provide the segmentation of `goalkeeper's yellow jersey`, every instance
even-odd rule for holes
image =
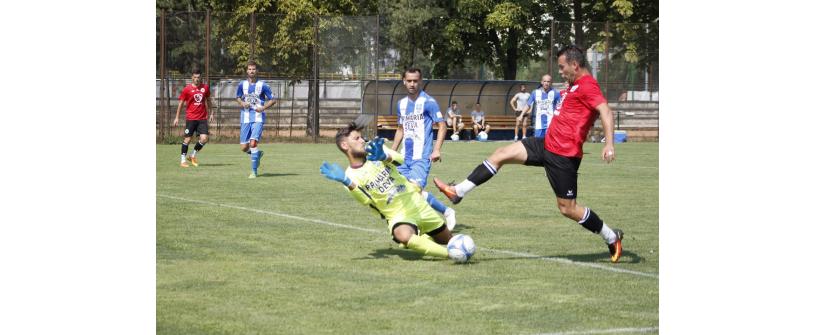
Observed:
[[[367,161],[359,168],[347,167],[346,174],[357,186],[353,190],[343,187],[352,194],[355,199],[364,205],[370,206],[377,211],[390,222],[395,219],[419,214],[424,206],[429,206],[421,195],[421,188],[407,180],[397,169],[398,165],[403,164],[405,158],[402,154],[387,148],[383,148],[391,158],[391,162],[375,161]]]

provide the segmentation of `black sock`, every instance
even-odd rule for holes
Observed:
[[[181,148],[181,153],[182,155],[186,155],[188,151],[188,144],[184,143],[182,143]]]
[[[599,233],[603,226],[603,222],[590,208],[586,208],[587,215],[584,215],[583,219],[578,222],[581,225],[588,230],[594,233]]]
[[[482,164],[478,165],[467,178],[477,186],[482,184],[487,181],[497,173],[497,171],[487,159]]]
[[[197,143],[194,148],[195,151],[200,151],[204,145],[204,143],[203,145],[200,141],[198,142]]]

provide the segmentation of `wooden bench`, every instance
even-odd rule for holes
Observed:
[[[486,122],[490,127],[490,133],[497,131],[503,132],[508,131],[514,132],[516,118],[511,115],[486,115]],[[381,115],[377,117],[376,126],[379,133],[383,133],[380,136],[393,138],[392,137],[398,127],[398,117],[395,115]],[[472,139],[474,137],[472,133],[472,119],[468,115],[461,118],[465,126],[459,131],[464,138]],[[448,127],[447,137],[452,136],[452,127]],[[527,122],[527,126],[531,127],[531,122]],[[438,129],[434,123],[433,129]],[[527,134],[534,133],[528,130]]]

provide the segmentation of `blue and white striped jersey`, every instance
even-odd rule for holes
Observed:
[[[443,116],[437,103],[434,98],[422,91],[421,91],[415,101],[411,101],[407,96],[398,101],[397,107],[398,123],[403,126],[403,144],[401,152],[405,157],[406,164],[414,160],[425,159],[429,159],[433,149],[433,137],[432,129],[433,123],[444,122]]]
[[[541,129],[548,128],[548,125],[551,124],[557,102],[560,100],[560,93],[551,87],[549,91],[544,92],[542,88],[534,89],[526,104],[531,106],[534,102],[535,108],[535,129]]]
[[[251,105],[249,108],[241,110],[241,123],[264,122],[265,120],[265,111],[259,113],[255,111],[256,108],[275,98],[268,84],[261,80],[258,81],[252,84],[247,80],[242,80],[238,86],[236,96],[246,102],[247,102]]]

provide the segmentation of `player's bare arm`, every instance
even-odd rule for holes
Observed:
[[[436,140],[434,146],[433,151],[430,157],[431,161],[434,162],[441,161],[441,152],[440,150],[445,138],[446,134],[447,127],[446,126],[446,122],[442,121],[435,124],[438,126],[438,131]]]
[[[397,151],[398,151],[399,146],[403,137],[403,126],[399,124],[395,133],[393,143],[391,147],[392,150]]]
[[[517,109],[517,105],[516,103],[517,99],[517,95],[513,97],[510,102],[510,105],[513,111],[516,111]]]
[[[179,100],[179,102],[175,118],[173,122],[173,126],[178,126],[180,114],[180,112],[182,108],[185,103],[183,100]]]
[[[261,109],[255,111],[261,112],[266,110],[272,106],[276,103],[276,99],[271,99],[267,101],[266,101],[262,107],[261,108]]]
[[[239,97],[240,98],[236,98],[236,100],[241,107],[244,108],[244,109],[249,107],[250,105],[250,104],[246,102],[242,99]]]
[[[208,97],[206,103],[206,108],[209,122],[212,122],[214,119],[214,115],[211,110],[211,106],[213,106],[212,99],[211,97]]]
[[[599,116],[602,124],[606,140],[606,142],[602,152],[602,159],[608,163],[610,163],[616,158],[614,149],[613,140],[614,124],[613,113],[607,103],[602,103],[594,108],[599,112]]]

